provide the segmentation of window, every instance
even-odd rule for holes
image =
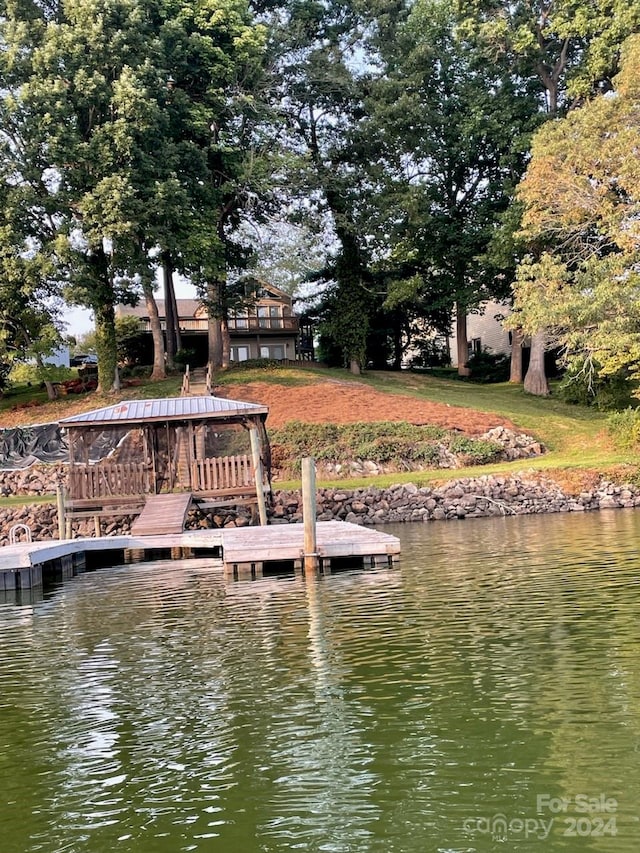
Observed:
[[[258,306],[257,312],[258,314],[258,323],[261,328],[276,329],[282,328],[282,321],[281,306]]]
[[[276,360],[283,360],[285,357],[285,345],[273,345],[271,346],[260,346],[260,357]]]
[[[475,354],[480,354],[482,350],[481,338],[474,338],[468,342],[468,356],[470,357]]]
[[[230,357],[231,361],[240,362],[245,361],[249,359],[249,346],[230,346]]]
[[[234,320],[236,329],[248,329],[249,325],[248,320],[248,315],[246,310],[242,311],[238,311],[232,315],[232,319]]]

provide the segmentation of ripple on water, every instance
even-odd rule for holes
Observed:
[[[229,583],[208,560],[115,567],[75,578],[42,602],[26,607],[0,606],[0,772],[8,853],[121,850],[166,853],[181,850],[281,851],[285,849],[355,851],[495,850],[495,841],[478,821],[499,814],[538,820],[536,795],[604,794],[618,799],[616,852],[637,849],[640,769],[634,758],[640,738],[640,629],[638,619],[638,521],[635,512],[594,516],[562,516],[400,527],[403,561],[393,569],[329,576],[309,581],[298,578]],[[611,837],[570,837],[559,818],[552,829],[553,850],[612,850]],[[548,850],[550,842],[511,833],[509,850]]]

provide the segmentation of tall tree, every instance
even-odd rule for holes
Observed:
[[[528,258],[519,269],[515,304],[518,320],[527,328],[533,328],[544,319],[556,341],[564,347],[567,362],[606,376],[625,368],[640,378],[640,228],[637,221],[640,208],[640,172],[637,153],[640,148],[640,35],[635,35],[624,44],[622,70],[614,80],[614,91],[591,100],[562,120],[544,125],[535,137],[530,166],[518,192],[524,205],[523,230],[526,238],[544,248],[538,258]]]
[[[323,329],[342,353],[342,362],[356,374],[365,365],[368,323],[373,308],[380,299],[371,276],[371,256],[367,244],[366,210],[375,191],[371,171],[373,144],[363,132],[366,93],[372,76],[370,63],[378,60],[372,38],[376,27],[378,4],[363,5],[349,0],[331,0],[325,3],[303,0],[279,4],[273,15],[273,47],[278,80],[277,101],[288,130],[285,138],[298,169],[295,179],[291,179],[306,206],[313,206],[330,216],[336,247],[332,260],[325,270],[325,279],[332,283],[331,310]],[[387,15],[392,17],[403,4],[387,3]]]
[[[550,118],[579,104],[582,99],[601,86],[608,86],[611,75],[615,73],[620,46],[625,37],[640,27],[640,0],[518,0],[514,3],[503,0],[463,0],[460,7],[467,15],[463,27],[484,45],[486,60],[509,67],[515,76],[537,82],[542,101],[541,110]],[[543,326],[531,333],[531,358],[525,381],[525,390],[536,395],[548,395],[549,388],[544,368],[544,350],[549,337]]]
[[[391,240],[391,252],[387,252],[386,265],[391,270],[396,264],[397,274],[387,304],[408,306],[428,296],[429,308],[451,310],[455,316],[459,374],[468,374],[466,317],[483,299],[502,296],[504,284],[490,274],[480,259],[495,230],[497,217],[506,207],[523,168],[535,106],[531,87],[519,82],[507,69],[488,64],[475,43],[462,38],[455,5],[445,0],[417,0],[393,44],[386,47],[387,73],[374,85],[374,132],[379,143],[381,180],[386,186],[381,209],[388,220],[380,231]]]

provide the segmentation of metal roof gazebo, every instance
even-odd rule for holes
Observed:
[[[66,508],[71,516],[81,517],[138,514],[153,495],[186,493],[204,506],[257,505],[261,523],[266,524],[266,494],[270,493],[270,451],[265,423],[268,413],[267,406],[206,395],[123,401],[113,405],[62,419],[59,423],[68,433],[69,467]],[[118,440],[118,447],[106,458],[92,463],[92,445],[105,441],[105,436]],[[245,452],[241,452],[240,434],[244,433]]]

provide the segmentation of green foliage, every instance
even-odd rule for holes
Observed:
[[[339,425],[333,424],[310,424],[292,421],[285,426],[270,433],[275,458],[282,464],[296,465],[302,457],[311,456],[317,460],[335,463],[353,460],[370,460],[380,464],[392,463],[400,466],[428,466],[436,463],[443,447],[455,454],[462,456],[467,464],[485,464],[499,457],[502,448],[493,442],[463,436],[432,425],[416,425],[405,422],[371,422]]]
[[[121,364],[128,365],[139,364],[143,357],[143,354],[146,350],[146,336],[142,330],[140,321],[137,317],[124,315],[126,316],[116,317],[115,324],[118,359]]]
[[[176,366],[184,370],[188,364],[193,366],[196,354],[194,349],[182,348],[175,353],[174,360]]]
[[[624,409],[632,405],[634,393],[637,388],[637,383],[630,379],[628,371],[624,369],[610,375],[603,375],[598,372],[598,365],[591,366],[583,361],[571,365],[565,374],[556,391],[558,398],[570,404],[578,405],[591,406],[601,411],[608,411]]]
[[[77,378],[77,371],[73,369],[62,366],[46,365],[44,372],[34,363],[15,362],[12,367],[9,377],[9,381],[14,385],[26,385],[39,386],[45,377],[48,381],[59,382],[70,379]]]
[[[255,359],[249,359],[239,362],[233,362],[230,364],[228,370],[236,372],[245,372],[255,370],[274,372],[282,368],[281,363],[277,360],[265,358],[257,358]]]
[[[467,364],[471,371],[470,380],[474,382],[485,383],[495,383],[508,381],[510,374],[510,356],[503,354],[495,353],[484,348],[479,352],[473,353],[468,360]]]
[[[428,336],[414,339],[412,343],[412,349],[417,351],[410,360],[409,367],[414,368],[441,367],[448,367],[451,362],[450,353],[445,339]]]
[[[449,450],[454,454],[463,457],[466,463],[470,465],[483,465],[495,461],[499,458],[503,448],[497,443],[489,440],[470,438],[466,436],[456,435],[449,443]]]
[[[614,413],[609,416],[607,422],[608,430],[618,448],[625,450],[637,451],[640,446],[640,409],[630,407],[622,411]]]
[[[564,348],[568,362],[596,364],[599,376],[612,376],[626,370],[632,378],[640,377],[640,304],[638,300],[640,240],[637,212],[640,199],[640,177],[636,152],[640,147],[640,131],[637,118],[640,105],[640,35],[628,39],[624,46],[621,72],[615,79],[616,94],[612,96],[599,96],[570,113],[566,118],[545,124],[534,139],[531,163],[518,191],[524,210],[522,234],[539,250],[520,264],[516,286],[515,310],[511,321],[532,333],[543,326],[548,329],[551,342]]]

